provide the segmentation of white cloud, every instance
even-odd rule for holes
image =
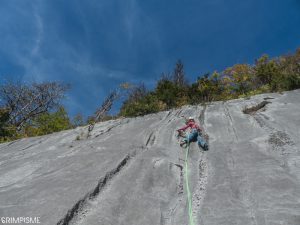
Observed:
[[[129,1],[124,1],[125,6],[124,9],[125,13],[123,22],[124,21],[127,32],[128,37],[130,42],[132,41],[135,34],[136,30],[135,31],[138,22],[138,18],[139,14],[140,11],[138,6],[136,0],[127,0]]]
[[[126,33],[123,38],[127,39],[123,46],[113,42],[119,39],[114,39],[111,43],[105,39],[105,44],[112,44],[105,47],[107,52],[115,52],[117,63],[109,61],[104,62],[100,60],[97,63],[98,51],[95,53],[93,48],[102,48],[103,46],[89,45],[95,42],[93,34],[103,32],[104,34],[111,31],[102,30],[101,27],[95,27],[96,24],[91,22],[94,18],[89,15],[90,7],[80,8],[83,3],[79,3],[72,8],[79,19],[81,25],[83,25],[83,31],[86,32],[86,40],[76,40],[74,45],[59,29],[70,28],[58,23],[65,20],[65,15],[60,14],[64,11],[50,11],[55,9],[47,6],[45,2],[41,1],[35,1],[28,6],[16,4],[10,7],[10,12],[5,17],[10,24],[5,24],[6,34],[7,45],[4,50],[10,54],[16,63],[23,66],[25,71],[22,79],[27,82],[33,81],[38,82],[50,80],[60,80],[74,84],[72,92],[73,96],[69,96],[67,101],[69,106],[74,109],[82,107],[87,102],[82,103],[82,99],[94,99],[98,102],[105,94],[104,90],[116,87],[120,82],[127,81],[139,82],[145,74],[134,74],[130,72],[136,70],[138,60],[141,60],[141,51],[138,47],[144,45],[143,41],[147,40],[147,44],[153,47],[158,54],[157,58],[161,58],[162,51],[160,36],[154,21],[142,11],[136,0],[129,0],[125,2],[118,2],[118,7],[120,7],[121,14],[115,15],[112,12],[107,14],[112,18],[121,17],[117,19],[116,25],[121,27],[106,26],[105,29],[111,29],[112,36],[123,35],[124,29]],[[99,21],[106,19],[101,13],[111,9],[111,4],[94,2],[99,10]],[[126,54],[135,55],[127,61],[130,62],[130,68],[126,68],[126,64],[122,60],[126,61]],[[12,28],[17,25],[23,29],[15,32]],[[57,19],[48,21],[52,15]],[[79,48],[76,41],[83,43]],[[130,50],[129,54],[121,47]],[[77,37],[69,36],[72,38],[82,38],[82,36]],[[5,31],[1,27],[0,23],[0,31]],[[149,77],[146,83],[151,82]],[[0,19],[4,18],[3,13]],[[157,64],[157,69],[161,66]],[[88,7],[90,3],[86,3]],[[79,9],[77,13],[77,6]]]
[[[43,21],[38,11],[38,9],[35,9],[34,12],[34,17],[36,21],[36,27],[37,33],[35,41],[35,44],[31,52],[31,54],[33,57],[38,55],[41,44],[43,39],[44,29]]]

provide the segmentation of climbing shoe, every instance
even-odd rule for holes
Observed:
[[[206,144],[204,144],[203,149],[206,151],[210,150],[209,149],[208,145]]]
[[[187,141],[185,140],[183,141],[181,141],[180,144],[181,147],[186,147]]]

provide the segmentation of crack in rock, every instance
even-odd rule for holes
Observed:
[[[204,197],[206,193],[206,188],[208,180],[208,171],[206,155],[199,160],[199,175],[197,184],[194,194],[193,192],[192,203],[192,211],[194,218],[197,218],[197,213],[199,213],[203,202]]]
[[[244,108],[243,111],[244,114],[248,114],[253,115],[257,113],[259,111],[265,110],[266,105],[272,103],[269,101],[263,101],[258,104],[254,106]]]
[[[236,141],[238,141],[238,138],[236,129],[235,129],[233,120],[228,108],[225,103],[224,105],[224,109],[225,115],[229,118],[229,122],[230,126],[231,127],[235,137]]]
[[[180,182],[178,186],[179,191],[178,194],[179,195],[183,194],[184,190],[184,183],[183,185],[184,181],[183,166],[179,164],[173,164],[176,166],[180,169]]]
[[[89,200],[93,200],[94,198],[98,196],[105,186],[107,186],[108,182],[112,180],[129,162],[132,158],[136,156],[137,152],[135,150],[133,153],[129,154],[119,163],[117,167],[110,171],[103,177],[99,180],[97,185],[93,190],[88,193],[73,206],[67,213],[57,224],[58,225],[68,225],[78,214],[82,213],[84,214],[86,210],[85,211],[85,206],[86,206]]]
[[[99,134],[95,135],[96,138],[104,134],[109,132],[114,128],[120,125],[123,125],[129,122],[129,120],[128,120],[124,123],[121,122],[111,126],[112,127],[109,127],[105,130],[101,130]],[[91,136],[90,132],[87,137],[90,138],[88,137],[92,137]]]
[[[152,146],[154,144],[156,137],[154,134],[154,132],[151,132],[146,142],[146,146]]]
[[[175,114],[174,116],[177,117],[179,117],[183,110],[181,109],[182,110],[178,110]]]

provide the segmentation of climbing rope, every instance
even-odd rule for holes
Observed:
[[[195,225],[193,217],[192,206],[192,199],[191,192],[189,187],[189,183],[188,166],[188,155],[190,148],[190,143],[188,139],[186,154],[185,159],[185,178],[186,188],[188,204],[188,209],[189,221],[189,225]]]

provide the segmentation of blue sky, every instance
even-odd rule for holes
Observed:
[[[300,45],[300,0],[294,0],[253,0],[249,1],[231,0],[191,0],[187,1],[171,0],[160,1],[156,0],[141,1],[133,0],[92,0],[86,1],[68,0],[0,0],[0,82],[10,79],[28,82],[35,81],[63,81],[71,84],[72,88],[68,93],[64,103],[71,115],[78,113],[88,115],[92,114],[108,92],[124,81],[133,82],[143,82],[149,87],[153,87],[162,72],[172,72],[176,60],[180,59],[184,62],[185,68],[189,81],[194,81],[199,75],[216,70],[220,70],[237,63],[252,63],[257,58],[264,53],[275,56],[295,51]]]

